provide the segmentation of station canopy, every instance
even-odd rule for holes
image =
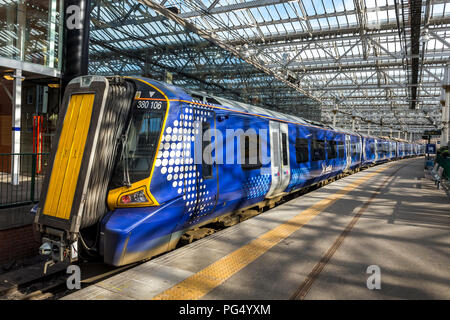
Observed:
[[[202,91],[331,124],[335,112],[338,126],[349,128],[356,118],[356,128],[364,132],[370,124],[372,132],[381,126],[386,132],[391,129],[395,132],[411,132],[419,135],[425,130],[439,129],[441,125],[441,91],[445,68],[450,58],[450,3],[440,0],[318,0],[289,1],[283,0],[127,0],[123,1],[95,0],[91,6],[90,59],[89,71],[94,74],[140,75],[169,82],[187,89]]]

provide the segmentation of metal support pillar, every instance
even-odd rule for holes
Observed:
[[[450,63],[447,63],[444,76],[444,80],[442,84],[443,89],[445,90],[444,93],[444,102],[445,100],[442,110],[442,123],[441,142],[441,146],[447,146],[448,144],[449,126],[449,118],[450,96]]]
[[[449,125],[449,115],[450,95],[450,90],[446,90],[445,95],[445,105],[442,110],[442,126],[443,126],[441,134],[441,146],[446,146],[448,145]]]
[[[16,45],[18,56],[17,55],[18,60],[23,61],[25,60],[25,56],[26,32],[27,21],[26,14],[27,7],[25,2],[23,1],[19,1],[18,3],[17,16],[17,40]]]
[[[336,125],[336,116],[338,111],[339,110],[335,109],[333,111],[332,109],[333,115],[333,127],[337,126]]]
[[[48,43],[47,52],[48,58],[46,62],[46,65],[51,68],[55,68],[55,55],[56,39],[57,17],[57,0],[50,0],[49,3],[48,16],[49,26],[47,39]]]
[[[64,70],[64,75],[62,81],[62,87],[61,94],[63,94],[64,90],[67,85],[73,78],[84,75],[87,75],[88,71],[89,39],[89,25],[90,1],[86,0],[68,0],[64,2],[65,4],[65,18],[64,22],[65,32],[65,43]]]
[[[13,85],[13,92],[12,115],[12,153],[16,154],[20,153],[21,127],[21,121],[22,87],[22,70],[18,69],[15,71]],[[13,155],[11,160],[11,167],[12,185],[19,185],[20,155]]]

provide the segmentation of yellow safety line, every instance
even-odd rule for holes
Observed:
[[[321,212],[348,193],[372,177],[393,165],[391,164],[380,168],[348,185],[342,189],[326,198],[319,201],[300,213],[290,220],[267,232],[247,244],[224,257],[172,287],[153,297],[153,300],[194,300],[202,297],[262,255],[277,244],[302,227]]]

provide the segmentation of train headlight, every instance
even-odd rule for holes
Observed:
[[[145,203],[149,202],[149,201],[145,194],[143,190],[139,190],[139,191],[121,196],[120,201],[121,204],[132,204]]]

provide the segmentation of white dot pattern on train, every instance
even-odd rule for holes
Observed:
[[[247,200],[251,199],[258,198],[265,195],[269,190],[271,183],[271,175],[269,174],[265,174],[263,175],[255,176],[248,179],[244,185],[243,186],[244,193],[246,196]]]
[[[183,199],[185,203],[186,209],[191,218],[190,224],[196,223],[201,217],[210,212],[214,205],[216,199],[207,188],[205,181],[202,178],[194,163],[194,147],[195,135],[199,133],[200,123],[207,120],[207,116],[211,116],[210,108],[195,105],[195,108],[202,110],[193,109],[194,104],[182,105],[182,110],[176,120],[173,120],[171,124],[167,124],[160,143],[155,166],[167,180],[172,188],[176,190],[178,194],[183,194]]]

